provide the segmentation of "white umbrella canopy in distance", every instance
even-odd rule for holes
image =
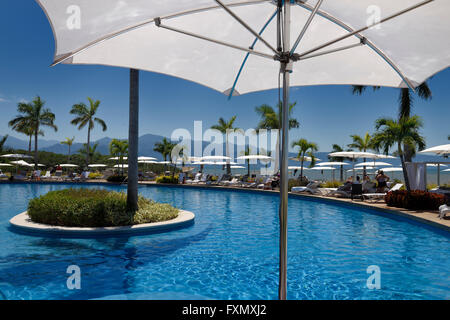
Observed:
[[[444,169],[446,170],[441,170],[444,172],[450,172],[450,169]]]
[[[138,156],[138,161],[156,161],[157,159],[158,158],[143,156],[139,157]]]
[[[243,156],[237,157],[237,160],[272,160],[274,159],[270,157],[265,155],[246,155],[248,156]]]
[[[13,161],[9,163],[17,165],[21,166],[32,167],[35,165],[26,162],[22,160],[17,160],[19,161]]]
[[[402,167],[384,167],[386,168],[382,168],[378,169],[378,171],[389,172],[401,172],[403,171]]]
[[[107,159],[110,160],[116,160],[116,161],[121,159],[119,158],[121,157],[114,157]],[[127,157],[122,157],[122,160],[126,160],[129,158]]]
[[[373,0],[309,1],[305,2],[238,0],[200,0],[182,1],[136,0],[119,1],[103,0],[37,0],[50,21],[56,44],[54,64],[97,64],[145,70],[173,76],[198,83],[228,95],[236,95],[279,87],[279,74],[281,69],[283,88],[283,123],[288,123],[289,86],[353,84],[373,86],[416,87],[433,75],[450,65],[449,42],[445,40],[450,31],[449,11],[450,1],[444,0]],[[287,179],[288,129],[285,125],[281,131],[282,135],[281,148],[282,152],[280,190],[280,299],[286,299],[286,261],[288,184]],[[68,23],[66,9],[70,7],[78,8],[83,16],[82,22]],[[376,6],[383,15],[371,25],[367,23],[367,10],[368,6]],[[383,28],[370,28],[381,22]]]
[[[103,164],[92,164],[87,166],[90,168],[103,168],[107,167],[107,165]]]
[[[201,157],[201,161],[210,161],[227,160],[231,160],[231,158],[226,156],[203,156],[205,157]]]
[[[233,165],[232,164],[231,169],[246,169],[244,168],[246,167],[237,165]]]
[[[8,154],[0,156],[0,157],[7,158],[11,158],[22,159],[29,158],[27,159],[33,158],[32,156],[20,154]]]
[[[79,167],[78,165],[72,164],[60,164],[60,167],[65,168],[72,168]]]
[[[355,164],[355,167],[368,166],[374,167],[385,166],[392,166],[392,164],[380,161],[370,161],[366,162],[360,163]]]
[[[336,170],[336,168],[335,167],[325,166],[315,166],[317,167],[307,168],[310,170]]]
[[[344,165],[349,165],[349,163],[343,162],[322,162],[315,165],[318,166],[342,166],[340,165],[346,166]]]
[[[0,163],[0,167],[13,167],[13,165],[5,163]]]
[[[128,168],[128,165],[126,164],[122,164],[124,165],[116,165],[112,168]]]

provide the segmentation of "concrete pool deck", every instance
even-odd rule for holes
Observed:
[[[183,210],[180,210],[178,217],[167,221],[143,224],[129,226],[109,227],[70,227],[54,226],[32,222],[26,211],[10,219],[10,224],[16,229],[30,233],[41,234],[52,234],[65,235],[88,236],[111,235],[121,235],[125,234],[129,235],[158,233],[178,229],[189,226],[194,223],[195,215],[191,212]]]
[[[289,197],[309,199],[328,202],[338,204],[344,204],[366,208],[406,218],[435,227],[450,232],[450,218],[439,219],[439,211],[418,211],[386,206],[385,202],[373,202],[357,200],[358,201],[353,201],[350,199],[316,195],[314,195],[303,193],[294,193],[290,192]],[[278,194],[279,190],[267,190],[247,188],[211,185],[203,184],[185,184],[181,185],[161,184],[157,184],[153,181],[140,181],[138,185],[153,187],[159,186],[164,187],[203,189],[228,190],[242,191],[258,193],[274,193]],[[35,183],[37,184],[58,183],[81,185],[77,182],[51,181],[46,181],[34,182],[27,181],[23,182],[12,182],[15,183]],[[82,183],[105,185],[119,185],[117,184],[110,183],[105,180],[89,180]],[[10,183],[6,181],[1,183]]]

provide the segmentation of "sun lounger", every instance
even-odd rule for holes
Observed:
[[[186,183],[189,184],[199,183],[202,176],[202,174],[201,173],[197,173],[194,178],[194,180],[188,179],[190,180],[186,180]]]
[[[41,175],[41,179],[45,180],[46,179],[51,179],[51,173],[50,171],[46,171],[46,174],[42,176]]]
[[[292,187],[291,192],[298,193],[303,192],[307,192],[312,194],[316,194],[319,193],[318,188],[320,185],[320,183],[316,181],[313,181],[302,187]]]
[[[363,194],[363,197],[368,199],[369,200],[376,201],[383,200],[385,196],[388,193],[365,193],[367,194]],[[400,183],[399,183],[395,185],[387,192],[398,191],[404,185]]]
[[[229,186],[238,186],[240,183],[238,179],[236,178],[234,178],[230,181],[224,181],[223,180],[222,185]]]
[[[442,219],[448,214],[450,214],[450,207],[448,205],[444,204],[439,207],[439,218]]]

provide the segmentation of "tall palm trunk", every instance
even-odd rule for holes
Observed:
[[[248,176],[250,179],[250,160],[247,160],[248,170]]]
[[[406,167],[405,159],[402,151],[401,144],[400,142],[398,145],[398,147],[399,153],[402,166],[405,183],[405,185],[408,193],[409,192],[411,191],[409,179],[408,173]]]
[[[38,165],[38,140],[39,126],[36,126],[35,137],[35,148],[34,152],[35,168],[37,171]]]
[[[32,139],[33,135],[31,135],[33,134],[29,135],[29,140],[28,155],[32,156],[31,155],[32,149]]]
[[[344,180],[343,177],[343,165],[341,165],[340,168],[340,181],[342,182]]]
[[[231,173],[231,168],[230,161],[231,160],[227,159],[226,169],[227,175],[230,175]],[[229,150],[228,137],[228,133],[226,133],[226,156],[229,157]]]
[[[138,208],[138,164],[139,122],[139,70],[134,69],[130,69],[130,90],[129,113],[129,132],[128,167],[128,179],[127,206],[129,211],[136,211]]]
[[[301,165],[300,180],[301,181],[303,181],[303,172],[304,160],[302,155]]]
[[[86,152],[87,150],[86,157],[86,166],[87,168],[90,162],[90,127],[88,127],[88,134],[87,141]]]
[[[68,162],[70,162],[71,156],[71,145],[68,145],[69,150],[68,155]]]

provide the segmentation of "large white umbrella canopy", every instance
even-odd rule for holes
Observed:
[[[145,164],[155,164],[159,163],[157,161],[149,160],[139,160],[138,163]]]
[[[444,172],[450,172],[450,169],[444,169],[446,170],[441,170]]]
[[[310,170],[336,170],[336,168],[335,167],[325,166],[316,166],[318,167],[307,168]]]
[[[419,152],[421,153],[433,153],[439,155],[443,155],[450,154],[450,144],[445,144],[447,145],[441,145],[426,149],[422,151]]]
[[[229,168],[234,169],[243,169],[246,167],[237,165],[233,165]]]
[[[100,64],[152,71],[193,81],[229,95],[235,95],[264,90],[278,88],[280,70],[283,78],[283,123],[288,124],[289,86],[350,84],[414,88],[436,73],[450,66],[449,42],[445,41],[450,31],[450,0],[360,0],[322,1],[218,0],[163,1],[159,0],[37,0],[51,22],[56,44],[55,63],[78,64]],[[288,129],[285,125],[281,130],[282,159],[280,193],[280,298],[286,299],[287,211],[288,192],[287,177]],[[367,10],[370,6],[380,13],[381,17],[368,16]]]
[[[4,163],[0,163],[0,167],[12,167],[12,165],[10,164]]]
[[[124,165],[115,165],[114,168],[128,168],[128,165],[126,164],[122,164]]]

